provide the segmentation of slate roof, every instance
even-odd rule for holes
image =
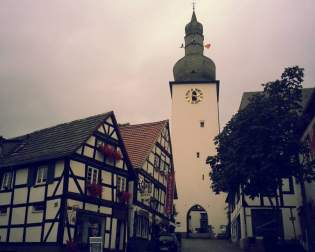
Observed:
[[[21,141],[11,153],[0,159],[0,167],[4,167],[18,165],[63,157],[71,154],[85,142],[98,127],[108,116],[113,115],[112,111],[106,113],[93,116],[87,118],[81,119],[36,131],[32,133],[10,139],[6,139],[6,141]]]
[[[302,91],[302,104],[301,104],[303,108],[304,109],[308,103],[309,100],[313,92],[315,92],[315,88],[303,88]],[[245,108],[249,103],[250,98],[257,94],[262,92],[263,91],[258,91],[256,92],[244,92],[241,101],[240,106],[240,110]]]
[[[120,132],[122,136],[124,143],[128,153],[128,155],[134,168],[141,168],[146,159],[158,138],[162,130],[168,122],[168,120],[163,121],[132,125],[120,125]]]

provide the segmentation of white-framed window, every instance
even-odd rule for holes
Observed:
[[[37,170],[36,183],[35,183],[36,185],[45,184],[47,181],[48,167],[44,166],[40,167]]]
[[[87,176],[87,182],[91,184],[98,184],[99,174],[99,169],[94,167],[88,167]]]
[[[126,191],[126,179],[124,177],[118,176],[117,177],[117,191],[120,192]]]
[[[3,174],[1,186],[1,190],[5,190],[13,188],[12,187],[12,177],[13,173],[11,172],[6,172]]]

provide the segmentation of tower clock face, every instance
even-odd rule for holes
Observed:
[[[185,97],[186,101],[192,104],[196,104],[202,101],[203,99],[203,94],[201,90],[196,88],[191,88],[193,89],[189,89],[186,93]]]

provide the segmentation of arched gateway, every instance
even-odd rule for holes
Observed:
[[[195,236],[199,234],[206,234],[210,232],[208,222],[208,215],[205,209],[201,206],[197,204],[188,209],[186,220],[187,228],[187,236],[190,237]]]

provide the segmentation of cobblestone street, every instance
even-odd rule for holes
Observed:
[[[241,250],[235,245],[225,240],[218,240],[198,239],[183,239],[182,242],[182,252],[241,252]]]

